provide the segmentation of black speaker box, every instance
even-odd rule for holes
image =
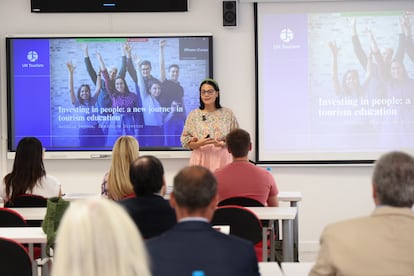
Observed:
[[[237,26],[237,1],[223,1],[223,26],[228,27],[232,27]]]
[[[73,12],[181,12],[188,11],[188,0],[31,0],[31,12],[42,13]]]

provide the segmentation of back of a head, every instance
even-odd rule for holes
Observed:
[[[376,163],[373,175],[373,184],[375,188],[377,197],[379,204],[397,207],[407,207],[411,208],[414,203],[414,160],[412,156],[402,152],[391,152],[382,156]]]
[[[243,157],[247,156],[250,149],[251,140],[248,132],[242,129],[238,128],[237,128],[235,129],[234,129],[226,136],[226,140],[227,146],[233,157]]]
[[[190,212],[207,208],[216,195],[217,193],[217,181],[211,171],[204,167],[200,166],[191,166],[183,169],[174,177],[173,190],[175,200],[178,206],[186,209]]]
[[[17,146],[14,162],[16,169],[25,167],[23,168],[29,169],[27,168],[36,169],[43,168],[43,150],[42,143],[37,138],[33,137],[25,137],[20,140]]]
[[[135,137],[126,135],[128,136],[120,136],[116,141],[113,147],[112,154],[112,162],[109,174],[108,183],[108,190],[112,198],[116,200],[120,199],[127,195],[132,193],[133,191],[132,185],[129,178],[129,173],[130,165],[139,155],[139,146],[138,142]]]
[[[129,174],[131,183],[132,183],[134,191],[137,196],[159,193],[164,183],[164,169],[162,164],[160,160],[154,156],[148,155],[146,156],[142,156],[133,161],[130,166],[130,172]]]
[[[119,205],[112,201],[101,198],[94,198],[83,201],[77,201],[72,203],[65,213],[59,227],[56,242],[56,248],[52,272],[53,276],[85,275],[92,276],[111,276],[115,275],[132,276],[150,276],[147,254],[145,246],[141,236],[132,220],[123,208]]]
[[[13,202],[15,195],[25,193],[33,188],[40,179],[46,175],[46,173],[43,161],[43,148],[40,140],[34,137],[24,137],[19,142],[16,151],[12,171],[4,177],[4,182],[6,186],[6,192],[10,197],[10,201]]]

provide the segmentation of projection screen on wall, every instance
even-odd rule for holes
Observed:
[[[264,3],[256,4],[255,12],[257,23],[256,41],[257,45],[257,127],[256,161],[260,163],[294,164],[370,163],[385,151],[402,150],[414,153],[414,47],[412,33],[414,26],[414,3],[409,1],[362,2]]]

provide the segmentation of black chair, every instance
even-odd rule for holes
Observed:
[[[252,198],[246,197],[231,197],[226,199],[222,200],[218,203],[218,206],[235,205],[246,207],[264,207],[264,205],[260,202]],[[268,222],[263,220],[262,224],[267,227],[268,226]],[[274,227],[276,229],[278,229],[278,223],[276,220]]]
[[[246,207],[264,207],[264,206],[261,202],[249,197],[230,197],[219,202],[217,206],[236,205]],[[274,238],[274,241],[277,245],[277,250],[281,249],[281,241],[278,234],[279,230],[279,222],[277,221],[273,221],[273,223],[269,224],[269,221],[262,221],[262,225],[263,227],[267,227],[274,230],[272,234],[269,233],[269,240]],[[276,256],[280,255],[279,252],[273,252],[277,255]]]
[[[16,196],[12,204],[10,201],[5,204],[5,207],[20,207],[18,208],[25,207],[47,207],[47,198],[44,197],[39,195],[29,194],[21,194]]]
[[[252,198],[244,197],[230,197],[219,202],[218,205],[219,206],[231,205],[235,205],[247,207],[263,207],[264,205],[260,202]]]
[[[17,212],[11,209],[7,208],[0,208],[0,227],[25,227],[30,226],[24,218]],[[41,257],[41,246],[40,244],[36,244],[33,249],[34,259],[37,259]],[[26,249],[28,248],[28,244],[23,244],[23,245]]]
[[[17,195],[12,203],[11,204],[9,200],[5,205],[5,207],[14,208],[21,208],[42,207],[47,207],[47,198],[44,197],[39,195],[29,194],[19,194],[21,195]],[[28,220],[27,222],[29,226],[36,227],[37,227],[41,226],[42,222],[42,220]]]
[[[7,208],[0,208],[0,227],[23,227],[27,226],[27,223],[25,219],[17,212],[11,209]]]
[[[213,226],[214,225],[230,225],[230,234],[250,241],[254,244],[257,257],[258,261],[262,261],[262,226],[261,222],[255,214],[246,208],[240,206],[232,205],[218,207],[215,211],[211,222]]]
[[[24,247],[21,244],[9,239],[0,237],[0,265],[1,275],[8,276],[16,276],[14,275],[23,276],[32,276],[32,262],[28,253]]]

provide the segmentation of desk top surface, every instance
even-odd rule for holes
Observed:
[[[62,196],[63,199],[66,200],[70,201],[86,199],[94,197],[99,197],[100,195],[101,194],[89,193],[67,193]]]
[[[281,265],[283,273],[286,276],[307,276],[309,273],[314,264],[313,262],[282,262]]]
[[[255,213],[258,218],[264,220],[291,220],[295,219],[297,212],[297,207],[244,207]]]
[[[260,274],[263,276],[283,276],[283,274],[277,262],[260,262],[258,263]]]
[[[3,237],[11,239],[21,243],[45,243],[47,242],[47,238],[41,227],[0,227],[0,237]]]
[[[301,192],[292,192],[288,191],[282,192],[284,191],[279,191],[278,195],[278,199],[281,201],[289,201],[297,202],[301,201],[303,197]]]
[[[9,208],[17,212],[24,217],[25,220],[43,220],[45,216],[47,208],[45,207],[29,207],[25,208]]]
[[[266,219],[291,220],[295,219],[297,212],[297,207],[246,207],[257,215],[261,219],[265,220]],[[32,207],[30,208],[11,208],[19,213],[27,220],[43,220],[45,216],[46,212],[46,207]]]

